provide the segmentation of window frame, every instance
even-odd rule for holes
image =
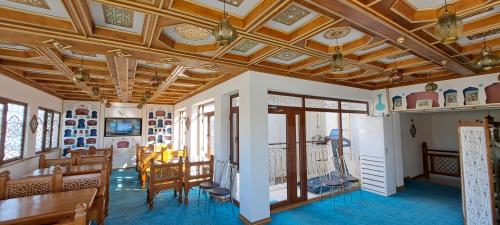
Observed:
[[[211,142],[210,135],[214,135],[210,132],[211,127],[210,126],[210,119],[212,116],[215,120],[215,108],[214,110],[214,111],[207,112],[205,111],[205,107],[212,105],[215,107],[215,102],[211,101],[200,105],[198,107],[198,129],[197,133],[198,149],[198,157],[203,158],[209,158],[211,154],[214,154],[214,149],[210,149]],[[207,122],[207,133],[205,133],[204,128],[205,122]],[[204,155],[205,149],[203,149],[205,145],[205,143],[207,146],[207,150],[206,148],[207,155]],[[207,139],[207,143],[206,143],[205,142],[205,136]],[[206,116],[207,120],[208,121],[204,121]]]
[[[230,154],[229,159],[232,164],[239,166],[239,105],[237,106],[233,106],[232,103],[233,99],[238,98],[239,98],[239,94],[235,94],[230,96],[229,102],[230,108],[229,118],[230,122]],[[233,127],[233,122],[235,122],[237,127]],[[236,145],[234,145],[233,140],[233,139],[236,141]],[[233,118],[233,114],[236,114],[236,118]],[[233,136],[235,132],[236,136]],[[232,120],[237,120],[235,121]]]
[[[52,141],[54,132],[53,128],[54,124],[53,125],[55,114],[59,114],[59,122],[57,127],[59,131],[60,131],[61,127],[61,113],[57,111],[50,109],[42,107],[39,107],[37,111],[37,116],[38,114],[38,110],[42,110],[45,111],[44,118],[43,131],[42,144],[41,151],[36,151],[35,149],[35,154],[39,154],[50,151],[56,149],[60,147],[60,137],[61,133],[62,132],[58,132],[57,142],[57,146],[55,147],[52,146]],[[49,146],[48,148],[46,143],[47,139],[47,134],[48,126],[47,128],[48,122],[48,117],[49,113],[52,115],[51,120]],[[35,143],[36,141],[36,134],[35,136]],[[39,126],[41,125],[40,123]]]
[[[184,149],[187,145],[186,141],[187,131],[186,123],[187,121],[187,112],[184,110],[180,111],[179,112],[179,140],[178,138],[179,147],[180,149]]]
[[[4,108],[2,118],[2,127],[0,131],[0,166],[5,164],[11,162],[23,159],[24,155],[26,136],[26,129],[28,114],[28,106],[26,103],[6,98],[0,97],[0,104],[4,104]],[[7,122],[8,104],[13,104],[20,105],[24,106],[24,110],[23,127],[22,133],[23,137],[22,136],[21,146],[20,155],[21,156],[6,160],[3,159],[5,155],[5,138],[7,127]]]

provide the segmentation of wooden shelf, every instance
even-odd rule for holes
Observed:
[[[390,110],[390,112],[431,112],[450,111],[454,111],[475,110],[496,109],[500,109],[500,103],[494,103],[494,104],[474,105],[450,106],[452,107],[437,107],[422,109],[414,109],[394,110]]]

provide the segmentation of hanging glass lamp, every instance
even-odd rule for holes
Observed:
[[[88,80],[90,76],[89,77],[89,72],[83,68],[83,56],[82,54],[81,61],[79,68],[78,68],[73,71],[74,79],[79,82],[84,82]]]
[[[486,41],[484,35],[483,37],[484,47],[482,48],[480,57],[475,63],[478,68],[484,71],[487,71],[492,69],[498,65],[499,61],[499,57],[492,52],[492,48],[486,46]]]
[[[441,43],[445,44],[449,44],[454,42],[458,40],[458,37],[462,31],[463,25],[462,20],[456,14],[456,8],[451,4],[447,4],[446,0],[445,1],[445,5],[438,10],[438,20],[434,28],[436,36],[440,39]]]
[[[229,20],[229,17],[226,11],[225,7],[226,1],[222,1],[224,2],[224,8],[223,17],[218,25],[213,28],[212,33],[215,39],[221,46],[225,46],[233,42],[238,36],[237,32],[231,24]]]
[[[396,58],[394,61],[394,66],[392,72],[389,76],[389,79],[391,83],[393,83],[400,82],[403,78],[403,70],[399,69],[398,68]]]
[[[91,90],[92,96],[96,96],[96,97],[100,95],[100,88],[96,85],[94,86],[93,86]]]
[[[336,40],[336,45],[334,53],[332,59],[332,67],[333,71],[342,71],[344,68],[344,60],[342,52],[340,50],[338,43],[338,37]]]

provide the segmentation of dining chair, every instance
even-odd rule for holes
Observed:
[[[343,157],[340,157],[342,167],[340,171],[341,171],[339,175],[341,181],[343,185],[344,190],[347,190],[350,196],[351,202],[352,204],[352,198],[353,184],[357,184],[361,189],[361,180],[358,178],[349,173],[349,171],[347,167],[347,165]],[[360,196],[361,202],[363,199],[362,192],[360,189]]]
[[[218,201],[222,204],[225,203],[226,205],[226,210],[228,210],[228,204],[231,203],[231,209],[234,216],[234,197],[233,199],[234,186],[238,169],[237,165],[231,164],[230,163],[224,171],[226,171],[227,178],[225,183],[224,184],[221,180],[221,185],[208,191],[210,198],[213,198],[214,212],[215,215],[216,207],[216,201]],[[208,211],[210,211],[209,206]]]
[[[214,173],[213,180],[200,183],[198,187],[198,205],[199,207],[201,196],[201,192],[203,191],[204,193],[212,189],[219,187],[221,183],[224,172],[229,164],[229,162],[228,161],[216,160],[215,163]]]
[[[319,180],[320,178],[320,200],[322,197],[323,193],[323,189],[326,188],[331,194],[330,199],[333,199],[334,205],[334,207],[336,207],[335,194],[335,190],[339,190],[343,191],[343,184],[339,178],[339,177],[334,174],[330,169],[328,165],[328,159],[320,159],[317,164],[320,168],[317,170],[321,172],[320,173]],[[343,195],[344,197],[344,202],[346,203],[345,195]]]

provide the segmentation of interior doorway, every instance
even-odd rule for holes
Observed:
[[[275,208],[307,200],[307,171],[305,157],[305,120],[304,111],[291,109],[273,108],[269,108],[268,120],[270,155],[274,170],[270,171],[273,179],[270,182],[270,200],[271,208]]]

